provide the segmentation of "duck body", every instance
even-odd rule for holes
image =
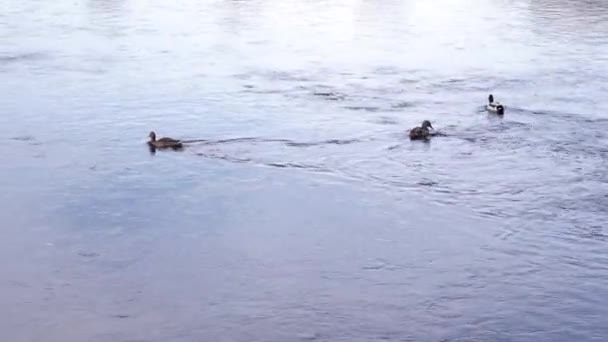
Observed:
[[[500,102],[494,101],[494,97],[491,93],[488,98],[488,103],[486,106],[486,110],[492,113],[494,113],[500,115],[504,115],[505,107]]]
[[[432,126],[430,122],[431,121],[425,120],[420,127],[416,127],[410,130],[409,135],[410,139],[413,140],[427,140],[430,138],[431,134],[429,128],[432,129],[434,128]]]
[[[183,146],[182,141],[174,139],[165,137],[158,139],[156,139],[156,135],[154,132],[150,132],[149,136],[150,140],[148,143],[149,145],[159,149],[170,148],[176,149],[184,147]]]

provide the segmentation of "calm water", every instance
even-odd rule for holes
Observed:
[[[85,0],[31,1],[4,0],[0,6],[0,223],[0,341],[309,341],[608,341],[608,100],[608,5],[604,1],[482,0],[343,0],[229,1]],[[149,130],[176,138],[203,139],[182,151],[150,153],[144,144]],[[409,142],[404,132],[428,118],[445,135],[427,143]],[[482,108],[490,91],[508,107],[504,118],[489,116]]]

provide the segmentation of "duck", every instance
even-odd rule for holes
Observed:
[[[157,140],[156,135],[154,131],[151,131],[149,134],[150,141],[148,141],[148,144],[152,147],[161,149],[168,148],[178,149],[183,147],[182,141],[174,139],[165,137],[164,137]]]
[[[421,125],[420,127],[416,127],[410,130],[409,135],[410,139],[413,140],[428,140],[431,135],[431,134],[428,128],[433,129],[433,127],[430,121],[426,120],[424,120]]]
[[[504,115],[505,108],[504,107],[500,102],[495,102],[492,94],[490,94],[488,98],[488,104],[485,108],[490,112],[495,113],[499,115]]]

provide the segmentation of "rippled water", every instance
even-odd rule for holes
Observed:
[[[602,341],[608,339],[608,258],[607,254],[608,162],[608,5],[602,1],[480,0],[195,1],[165,2],[150,0],[5,1],[0,7],[0,189],[2,236],[0,240],[0,341]],[[196,141],[182,151],[149,151],[144,142],[150,129],[159,135]],[[427,118],[444,135],[425,143],[408,141],[405,132]],[[504,119],[486,114],[483,107],[490,92],[508,107]]]

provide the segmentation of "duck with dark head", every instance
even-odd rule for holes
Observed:
[[[488,97],[488,103],[486,107],[486,109],[490,112],[495,113],[499,115],[504,115],[505,107],[499,102],[495,102],[492,94],[491,93]]]
[[[421,125],[420,127],[416,127],[410,130],[409,135],[410,139],[413,140],[427,140],[431,137],[431,133],[429,129],[433,129],[433,127],[430,121],[426,120],[424,120]]]
[[[182,141],[174,139],[165,137],[158,139],[156,139],[156,135],[153,131],[148,134],[150,139],[148,142],[148,145],[154,148],[161,149],[165,149],[169,148],[174,149],[179,149],[183,147]]]

